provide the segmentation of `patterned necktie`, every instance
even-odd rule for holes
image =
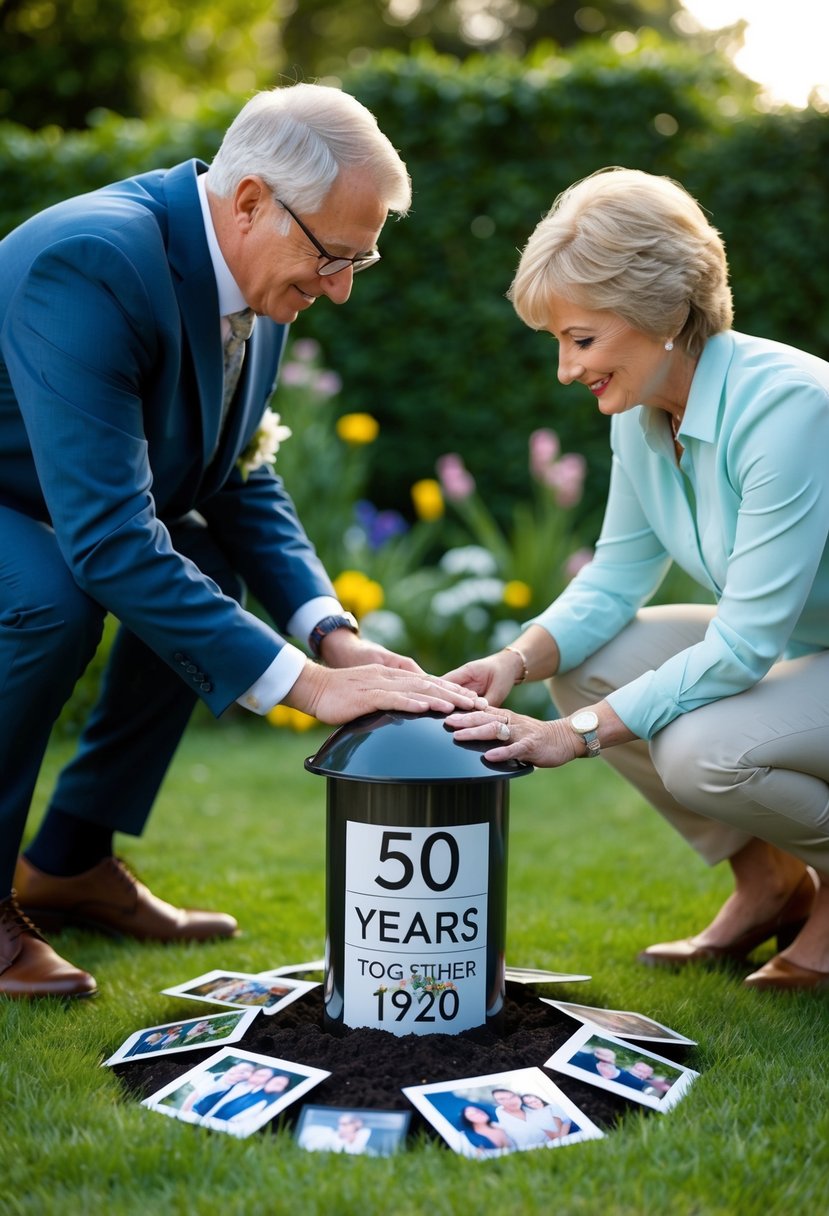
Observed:
[[[230,333],[224,345],[224,373],[222,411],[222,425],[224,424],[239,378],[245,354],[245,344],[252,331],[254,320],[253,309],[247,308],[241,311],[231,314],[227,317],[230,327]]]

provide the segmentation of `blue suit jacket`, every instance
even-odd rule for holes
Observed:
[[[231,563],[281,628],[310,597],[335,594],[279,479],[264,469],[243,481],[234,464],[255,431],[275,383],[287,328],[260,317],[250,341],[240,385],[215,457],[210,458],[219,439],[223,366],[216,289],[195,182],[204,165],[191,160],[172,169],[154,171],[65,202],[36,215],[0,242],[0,502],[53,525],[62,554],[77,583],[186,678],[182,654],[204,675],[196,689],[217,715],[257,679],[284,645],[284,639],[229,598],[173,547],[164,522],[198,508]]]

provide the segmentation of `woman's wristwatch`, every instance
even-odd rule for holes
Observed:
[[[586,754],[587,758],[594,758],[600,756],[601,746],[597,734],[599,722],[598,716],[593,710],[581,710],[570,716],[568,720],[569,725],[576,734],[583,738],[587,750]]]
[[[354,615],[348,611],[341,614],[327,616],[319,621],[309,635],[309,646],[316,660],[321,658],[321,643],[329,634],[341,628],[346,628],[355,634],[359,635],[359,625]]]

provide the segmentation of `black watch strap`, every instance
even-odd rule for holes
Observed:
[[[319,621],[309,635],[309,646],[315,658],[321,659],[321,644],[324,638],[337,629],[346,628],[355,634],[359,635],[359,625],[353,614],[347,612],[340,614],[328,616]]]

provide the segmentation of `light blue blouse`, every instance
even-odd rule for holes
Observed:
[[[714,595],[718,608],[703,640],[611,694],[607,699],[624,723],[639,737],[649,738],[680,714],[753,686],[777,660],[827,649],[829,635],[829,363],[781,344],[731,331],[710,338],[698,362],[679,436],[685,450],[678,468],[665,412],[641,406],[611,419],[612,473],[604,523],[594,558],[550,607],[532,621],[548,630],[559,646],[562,672],[572,669],[614,637],[656,591],[673,560]]]

